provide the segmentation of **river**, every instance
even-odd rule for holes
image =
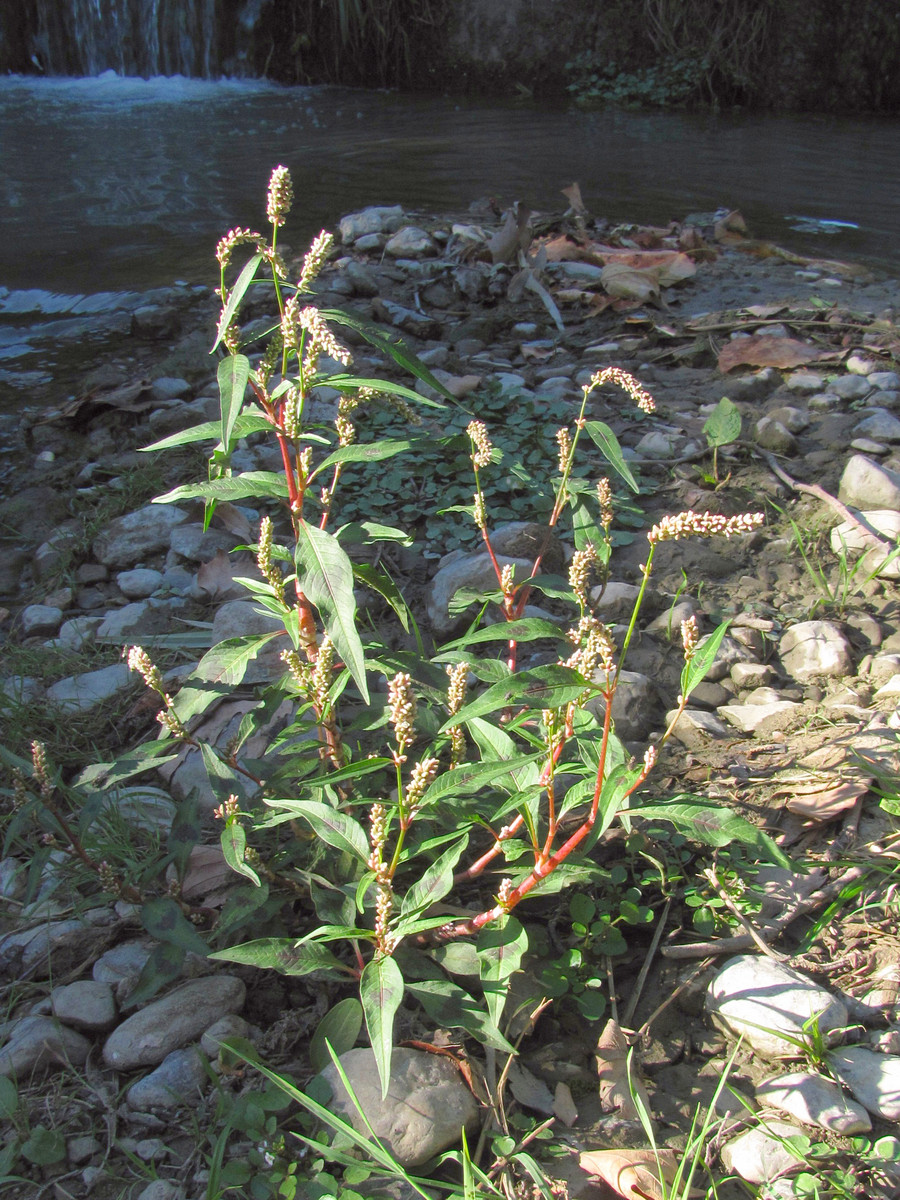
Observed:
[[[590,212],[617,221],[659,223],[724,206],[742,210],[753,236],[774,239],[799,251],[860,261],[900,274],[900,120],[874,118],[585,111],[512,102],[487,102],[329,88],[288,88],[262,81],[121,77],[109,72],[91,79],[0,77],[0,365],[7,383],[36,351],[39,318],[65,312],[74,296],[98,312],[118,295],[181,281],[215,284],[214,243],[231,226],[263,223],[266,181],[273,166],[283,162],[292,169],[297,200],[283,239],[298,248],[323,226],[334,228],[341,214],[372,203],[401,203],[410,210],[464,210],[482,196],[493,195],[503,206],[519,198],[537,210],[557,211],[566,204],[559,189],[577,180]]]

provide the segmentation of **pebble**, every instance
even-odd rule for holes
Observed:
[[[61,608],[46,604],[33,604],[25,607],[21,612],[20,617],[23,635],[27,637],[38,636],[51,636],[58,631],[63,621],[64,614]]]
[[[188,982],[161,999],[154,1001],[131,1016],[114,1030],[104,1045],[103,1056],[107,1065],[121,1071],[147,1065],[157,1066],[171,1052],[200,1035],[225,1013],[237,1011],[244,1005],[245,985],[234,976],[217,975]]]
[[[752,702],[741,705],[723,704],[717,710],[719,715],[728,721],[743,733],[759,733],[764,736],[773,730],[786,728],[792,714],[802,709],[802,705],[791,701],[779,699],[762,703]]]
[[[188,519],[188,512],[173,505],[155,505],[151,504],[111,521],[93,542],[92,550],[95,559],[107,567],[131,567],[151,554],[168,549],[172,531],[175,527]]]
[[[760,1103],[770,1105],[806,1123],[846,1136],[863,1133],[871,1129],[871,1121],[867,1112],[862,1106],[846,1099],[842,1090],[838,1085],[820,1075],[808,1072],[792,1072],[765,1081],[756,1087],[756,1098]]]
[[[147,568],[136,568],[131,570],[118,573],[116,577],[116,582],[119,589],[128,599],[138,600],[147,598],[160,587],[163,577],[162,572]]]
[[[184,1200],[185,1196],[184,1190],[175,1184],[165,1180],[157,1179],[148,1184],[137,1196],[135,1200]]]
[[[22,1078],[35,1073],[42,1073],[54,1067],[79,1067],[84,1064],[91,1049],[91,1043],[86,1037],[49,1016],[31,1015],[16,1021],[8,1032],[8,1042],[0,1051],[0,1075]]]
[[[208,1079],[203,1058],[196,1046],[170,1052],[153,1071],[130,1087],[126,1094],[126,1101],[130,1108],[137,1110],[171,1109],[187,1104],[196,1104]]]
[[[712,713],[699,708],[688,707],[683,711],[674,728],[673,736],[689,750],[700,750],[706,747],[711,739],[725,739],[733,736],[726,725]],[[666,726],[676,718],[677,710],[671,710],[665,714]]]
[[[783,634],[779,644],[779,651],[783,667],[786,673],[800,682],[807,682],[820,677],[842,677],[853,673],[853,663],[850,645],[839,626],[832,622],[816,620],[797,623]]]
[[[855,427],[853,431],[854,437],[870,438],[883,443],[900,442],[900,420],[887,410],[883,409],[872,409]]]
[[[127,664],[117,663],[109,666],[58,681],[47,689],[48,700],[62,708],[79,711],[88,711],[96,707],[126,688],[134,681]]]
[[[889,1121],[900,1121],[900,1056],[878,1053],[860,1046],[854,1046],[831,1052],[828,1057],[828,1065],[838,1079],[848,1087],[857,1101],[875,1115]]]
[[[848,460],[842,475],[837,496],[844,504],[861,510],[886,509],[900,510],[900,474],[860,454],[854,454]]]
[[[70,1027],[88,1032],[106,1032],[116,1023],[117,1009],[110,984],[89,980],[82,980],[52,989],[50,999],[53,1015]]]
[[[735,1035],[743,1035],[746,1042],[767,1058],[800,1057],[801,1050],[797,1043],[809,1039],[802,1026],[811,1018],[817,1016],[819,1033],[826,1039],[847,1024],[847,1010],[843,1003],[799,972],[765,956],[741,955],[729,960],[713,979],[707,992],[706,1010],[717,1025],[722,1025]]]
[[[445,1149],[459,1142],[461,1128],[470,1127],[477,1118],[478,1108],[474,1098],[452,1063],[445,1058],[417,1050],[395,1047],[392,1054],[388,1093],[384,1099],[373,1052],[369,1049],[354,1049],[340,1056],[340,1061],[355,1097],[375,1135],[407,1170],[417,1167]],[[334,1093],[327,1107],[349,1122],[361,1133],[367,1133],[366,1124],[346,1090],[334,1066],[330,1064],[322,1073]]]
[[[770,1121],[766,1126],[751,1129],[725,1144],[721,1151],[722,1162],[726,1169],[749,1183],[758,1184],[770,1182],[799,1164],[800,1157],[785,1146],[782,1140],[799,1134],[800,1130],[795,1126],[779,1121]]]

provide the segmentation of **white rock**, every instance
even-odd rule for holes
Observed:
[[[832,622],[815,620],[797,623],[783,634],[779,646],[780,656],[786,673],[801,683],[819,677],[842,677],[852,673],[853,667],[850,644],[838,626]]]
[[[63,610],[55,606],[42,604],[33,604],[25,607],[20,615],[23,636],[49,636],[54,634],[58,631],[63,620]]]
[[[875,388],[879,390],[888,391],[900,389],[900,375],[893,371],[875,371],[867,375],[868,382]]]
[[[173,528],[188,519],[188,512],[171,505],[156,505],[152,504],[112,521],[94,541],[92,549],[95,558],[106,566],[115,567],[131,567],[149,554],[167,549]]]
[[[200,1035],[225,1013],[237,1011],[243,1006],[246,990],[242,981],[233,976],[216,975],[191,981],[135,1013],[114,1030],[104,1045],[103,1056],[107,1065],[119,1070],[126,1070],[139,1066],[159,1064],[173,1050],[179,1048]]]
[[[868,376],[877,369],[879,364],[877,359],[875,359],[858,351],[854,351],[848,357],[845,362],[846,369],[850,374]]]
[[[369,1049],[354,1049],[340,1056],[340,1061],[354,1094],[375,1134],[407,1170],[419,1166],[446,1148],[459,1142],[462,1128],[470,1126],[477,1117],[477,1104],[455,1067],[446,1058],[411,1049],[394,1047],[388,1093],[384,1100],[373,1052]],[[367,1133],[366,1127],[332,1063],[321,1074],[331,1087],[333,1095],[327,1106],[363,1133]]]
[[[864,556],[859,568],[867,573],[878,571],[883,578],[900,578],[900,556],[883,566],[893,551],[873,548],[865,533],[856,524],[842,522],[831,529],[830,543],[833,553],[860,554]],[[889,542],[897,542],[900,538],[900,512],[894,509],[878,509],[861,512],[860,517]]]
[[[751,1129],[725,1144],[721,1151],[721,1158],[725,1168],[749,1183],[758,1184],[769,1182],[798,1165],[801,1159],[799,1154],[793,1152],[784,1145],[783,1140],[801,1132],[797,1127],[780,1121],[770,1121],[766,1126]]]
[[[756,1097],[759,1102],[776,1108],[806,1123],[843,1135],[851,1135],[868,1131],[871,1127],[871,1121],[864,1107],[846,1099],[838,1085],[820,1075],[808,1072],[792,1072],[765,1081],[756,1088]]]
[[[856,1099],[872,1113],[889,1121],[900,1121],[900,1056],[879,1053],[857,1046],[834,1051],[828,1057],[828,1065],[838,1079],[848,1087]]]
[[[766,1057],[800,1057],[803,1043],[809,1044],[809,1035],[802,1026],[816,1016],[820,1035],[827,1041],[834,1031],[843,1029],[847,1023],[847,1009],[841,1001],[800,973],[766,956],[742,955],[729,960],[713,979],[707,993],[706,1010],[718,1025],[722,1025],[736,1035],[743,1035],[747,1042]]]
[[[116,577],[116,583],[120,590],[128,599],[139,600],[147,598],[160,587],[163,577],[161,572],[147,568],[137,568],[126,571],[119,572]]]
[[[784,729],[788,725],[791,715],[802,707],[799,703],[783,700],[775,700],[767,703],[749,703],[741,705],[723,705],[716,709],[718,713],[743,733],[752,733],[758,731],[769,733],[776,729]]]
[[[674,728],[673,736],[689,750],[696,750],[705,748],[711,739],[722,739],[733,737],[727,726],[712,713],[705,710],[688,707],[683,712]],[[675,718],[677,710],[671,710],[664,715],[667,727]]]
[[[47,696],[55,704],[63,708],[81,711],[90,710],[129,686],[134,680],[126,664],[117,663],[110,666],[58,681],[47,689]]]
[[[402,206],[371,206],[359,212],[349,214],[341,218],[339,228],[342,241],[345,244],[355,241],[362,236],[381,233],[397,227],[404,216]]]
[[[839,486],[838,497],[843,503],[861,510],[882,509],[900,510],[900,475],[860,454],[855,454],[847,462]]]
[[[388,240],[385,246],[385,253],[395,258],[417,258],[434,254],[437,248],[431,237],[425,230],[412,226],[407,226],[401,229]]]

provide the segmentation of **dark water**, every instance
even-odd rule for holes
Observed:
[[[175,281],[216,283],[215,242],[230,226],[263,223],[265,190],[271,167],[284,162],[293,172],[297,201],[284,237],[298,249],[322,227],[335,228],[341,214],[371,203],[401,203],[409,209],[462,210],[486,194],[551,211],[565,206],[559,190],[577,179],[590,212],[617,220],[658,223],[723,206],[742,209],[752,234],[820,255],[856,259],[900,275],[900,120],[591,112],[321,88],[285,88],[263,82],[122,78],[110,73],[86,79],[0,77],[0,290],[0,355],[0,366],[13,367],[20,347],[34,341],[27,314],[67,304],[42,292],[76,295],[137,291]],[[835,232],[797,232],[798,217]]]

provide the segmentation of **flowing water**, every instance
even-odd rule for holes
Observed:
[[[133,308],[136,292],[180,280],[216,284],[214,249],[218,237],[233,225],[261,226],[268,174],[280,162],[292,168],[297,199],[284,238],[298,249],[322,227],[334,228],[341,214],[372,203],[400,203],[410,210],[465,211],[473,201],[491,194],[503,205],[520,198],[535,209],[558,211],[566,205],[559,189],[577,180],[590,212],[619,221],[658,223],[723,206],[742,210],[752,234],[823,256],[859,260],[900,275],[900,121],[888,119],[576,111],[524,103],[494,103],[327,88],[288,88],[261,81],[122,77],[110,71],[91,78],[0,77],[0,376],[14,386],[16,370],[33,366],[46,319],[65,337],[67,319]]]

